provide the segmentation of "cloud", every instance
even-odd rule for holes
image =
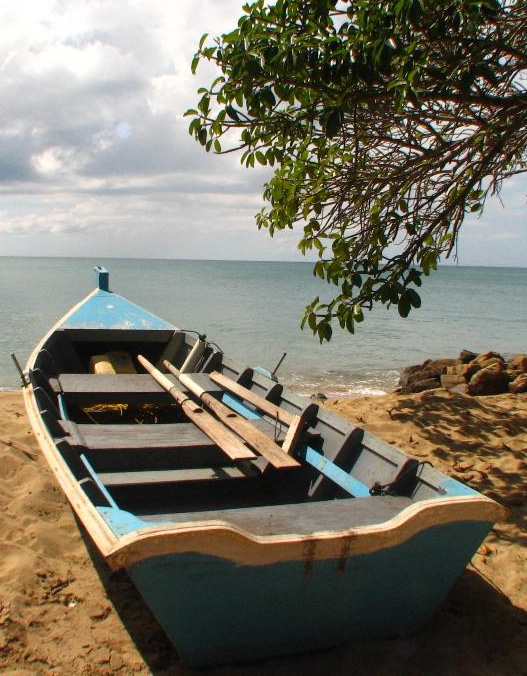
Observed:
[[[0,254],[120,255],[219,258],[259,258],[298,259],[296,232],[279,233],[274,240],[256,230],[253,215],[262,207],[262,185],[271,173],[268,169],[247,170],[239,165],[239,157],[208,154],[188,135],[188,118],[183,118],[183,111],[196,105],[198,87],[213,80],[214,70],[210,64],[201,64],[196,78],[190,73],[190,62],[203,32],[215,35],[231,30],[241,13],[241,0],[110,0],[3,0],[1,6],[0,77]],[[468,260],[483,241],[489,246],[493,220],[503,218],[490,209],[485,222],[466,223]],[[519,183],[513,190],[513,219],[519,219],[525,205],[516,199]]]

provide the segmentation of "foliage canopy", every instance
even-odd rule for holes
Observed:
[[[504,178],[527,170],[527,3],[523,0],[278,0],[270,6],[261,0],[246,6],[235,30],[210,42],[205,34],[191,66],[194,73],[201,58],[217,63],[222,73],[208,88],[201,88],[198,108],[186,112],[193,117],[188,131],[210,152],[240,151],[245,166],[271,165],[275,172],[263,189],[267,204],[257,216],[257,226],[273,232],[286,228],[301,227],[300,251],[318,250],[314,273],[339,288],[329,304],[316,299],[307,307],[303,321],[322,339],[330,340],[334,318],[351,333],[374,303],[395,305],[403,318],[421,302],[416,288],[442,257],[455,254],[459,229],[467,213],[481,211],[488,195],[499,190]]]

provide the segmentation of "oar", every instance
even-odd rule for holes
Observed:
[[[179,403],[186,416],[210,438],[232,460],[238,460],[255,459],[255,454],[248,448],[222,424],[193,401],[170,380],[141,355],[137,356],[138,361],[155,380],[164,389]]]
[[[300,414],[295,415],[283,409],[243,386],[222,374],[218,372],[211,372],[210,378],[230,393],[234,394],[247,401],[263,412],[289,427],[287,434],[282,446],[283,451],[287,453],[291,453],[306,426],[318,411],[318,406],[312,403],[306,406]]]
[[[165,360],[163,364],[167,370],[177,377],[184,387],[195,394],[221,421],[247,442],[250,447],[265,458],[276,468],[299,467],[299,463],[247,420],[218,400],[192,379],[192,374],[183,374],[169,362]]]
[[[229,378],[218,372],[214,371],[209,374],[211,379],[223,388],[231,393],[236,395],[252,404],[262,411],[273,418],[290,427],[295,417],[293,413],[288,412]]]

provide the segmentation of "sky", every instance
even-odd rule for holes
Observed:
[[[197,88],[209,84],[215,76],[212,66],[199,66],[197,77],[190,73],[190,64],[202,34],[218,35],[232,30],[242,12],[242,0],[1,0],[0,11],[0,255],[85,256],[261,260],[303,260],[296,247],[300,234],[289,231],[270,237],[256,228],[254,216],[263,205],[261,190],[268,175],[264,169],[245,169],[235,155],[219,156],[207,153],[187,134],[189,119],[182,114],[198,102]],[[491,199],[482,217],[465,221],[458,249],[459,265],[527,266],[527,178],[522,176],[506,182],[500,200]]]

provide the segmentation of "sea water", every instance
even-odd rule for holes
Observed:
[[[400,318],[396,309],[374,308],[353,336],[335,327],[332,342],[321,345],[308,329],[301,331],[299,327],[305,306],[316,296],[328,298],[339,289],[313,277],[311,263],[227,261],[0,257],[0,389],[18,388],[18,378],[8,353],[15,352],[22,364],[43,335],[67,310],[90,292],[94,285],[93,265],[104,265],[110,272],[110,288],[181,328],[199,331],[218,344],[224,352],[252,366],[259,365],[272,371],[284,351],[287,355],[279,371],[280,380],[305,395],[322,392],[329,396],[352,396],[364,394],[381,394],[395,388],[400,369],[428,358],[455,357],[463,347],[475,351],[495,350],[506,356],[527,352],[527,269],[444,266],[425,280],[421,290],[422,308],[412,311],[407,319]]]

